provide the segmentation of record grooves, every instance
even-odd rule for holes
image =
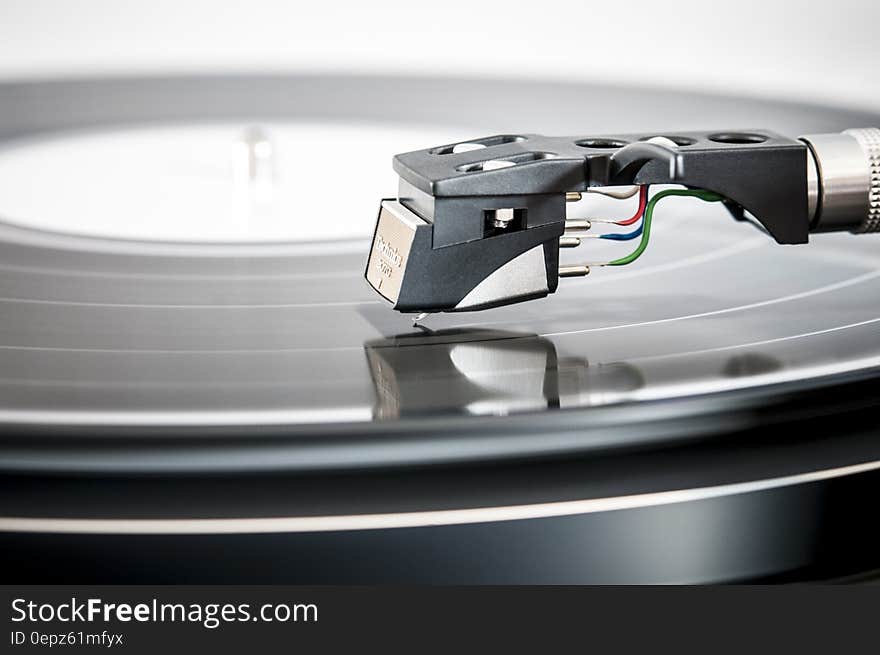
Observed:
[[[880,444],[875,433],[880,345],[880,254],[877,237],[820,236],[807,247],[781,248],[716,208],[673,205],[656,222],[656,244],[634,270],[566,282],[565,292],[539,301],[475,313],[435,315],[421,331],[379,301],[362,279],[369,237],[260,243],[176,243],[67,234],[3,216],[0,231],[0,449],[4,506],[0,518],[7,575],[35,580],[25,564],[34,548],[52,563],[47,579],[183,581],[671,582],[846,575],[877,567],[877,532],[853,501],[877,493]],[[320,129],[395,121],[477,134],[508,129],[560,134],[688,125],[762,124],[794,134],[876,123],[878,118],[830,108],[618,88],[498,81],[241,76],[161,79],[57,81],[0,84],[0,161],[15,149],[85,131],[201,121],[307,123],[331,116]],[[474,88],[489,92],[510,110],[490,117],[475,111]],[[608,112],[635,95],[650,96],[656,127],[634,110]],[[291,220],[332,220],[346,205],[329,197],[325,216],[291,216]],[[186,551],[211,550],[201,567]],[[117,565],[102,569],[93,563],[112,553]],[[140,559],[151,563],[138,572],[122,564]],[[278,563],[285,552],[310,564]],[[161,557],[176,563],[159,571]]]

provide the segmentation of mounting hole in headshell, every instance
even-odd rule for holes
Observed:
[[[673,135],[659,134],[648,137],[641,138],[640,141],[650,141],[656,138],[661,138],[666,139],[672,142],[677,146],[682,147],[693,145],[698,141],[692,137],[688,137]]]
[[[519,164],[527,163],[541,160],[552,159],[558,157],[557,153],[541,152],[526,152],[507,157],[468,163],[457,166],[456,170],[460,172],[475,172],[495,170],[510,167]]]
[[[730,132],[728,133],[717,133],[708,136],[709,140],[717,143],[746,145],[747,144],[756,144],[765,142],[768,138],[766,135],[756,133],[736,132]]]
[[[603,138],[590,138],[576,141],[575,145],[585,148],[600,149],[616,149],[628,145],[628,142],[623,140]]]
[[[519,135],[499,135],[495,136],[465,141],[454,144],[439,147],[431,150],[431,154],[438,155],[458,154],[475,150],[483,149],[494,146],[525,141],[527,138]]]

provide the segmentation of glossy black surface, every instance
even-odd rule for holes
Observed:
[[[766,386],[762,399],[800,385],[829,384],[839,375],[868,370],[879,363],[880,236],[820,235],[807,247],[781,247],[746,223],[734,223],[720,206],[673,198],[659,209],[651,249],[635,266],[597,271],[587,279],[563,280],[557,293],[547,299],[483,312],[432,316],[425,322],[437,335],[421,334],[374,295],[361,277],[367,242],[257,245],[153,244],[74,237],[0,224],[0,415],[8,449],[2,463],[9,468],[179,469],[353,466],[515,456],[674,439],[692,430],[656,432],[650,419],[624,436],[516,441],[501,434],[523,424],[492,418],[495,439],[484,439],[487,424],[474,421],[475,448],[460,447],[468,428],[457,423],[455,444],[442,435],[452,417],[562,414],[558,410],[590,410],[558,419],[566,424],[626,424],[643,411],[688,417],[705,409],[702,405],[655,406],[654,401],[709,395],[709,407],[735,402],[729,391]],[[6,139],[49,137],[72,128],[214,119],[248,120],[253,116],[294,121],[322,117],[473,125],[474,131],[603,132],[758,124],[791,135],[875,123],[874,117],[816,107],[728,98],[557,84],[400,79],[232,78],[117,80],[0,85],[4,111],[0,132]],[[238,445],[235,457],[189,449],[168,459],[138,436],[187,437],[212,433]],[[98,436],[134,449],[100,443],[81,458],[52,450],[39,435]],[[630,247],[625,244],[592,243],[563,255],[567,261],[600,260]],[[589,207],[570,206],[569,215],[628,213],[629,204],[591,200]],[[254,436],[273,437],[286,453],[241,454]],[[498,101],[487,109],[468,93],[476,89]],[[370,436],[399,430],[395,445]],[[329,430],[333,453],[320,447]]]
[[[261,246],[134,243],[51,234],[5,224],[0,227],[0,447],[0,549],[8,582],[506,582],[533,583],[712,582],[849,575],[880,566],[874,511],[880,452],[876,431],[876,379],[880,340],[880,243],[874,236],[823,235],[806,247],[780,247],[748,225],[733,222],[720,207],[674,201],[657,211],[654,244],[638,266],[562,282],[558,294],[542,301],[479,313],[430,317],[430,332],[415,329],[376,298],[362,279],[364,242]],[[790,135],[874,124],[877,118],[829,108],[643,90],[520,82],[304,77],[220,77],[142,80],[65,81],[0,85],[0,136],[39,139],[76,129],[216,119],[420,121],[431,125],[473,125],[473,136],[491,132],[594,133],[758,125]],[[627,203],[599,202],[589,206],[625,215]],[[328,525],[302,528],[299,519],[328,520]],[[470,522],[455,518],[458,510],[481,512]],[[585,503],[567,513],[557,507],[567,502]],[[601,243],[604,254],[628,247]],[[249,519],[270,521],[263,533]]]

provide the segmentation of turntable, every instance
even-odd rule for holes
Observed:
[[[1,535],[6,580],[35,582],[552,583],[647,583],[869,578],[880,563],[874,504],[880,478],[876,391],[880,361],[880,236],[831,233],[812,236],[809,246],[779,246],[745,222],[731,221],[725,206],[670,199],[637,266],[566,280],[564,292],[475,312],[433,314],[419,326],[390,308],[363,279],[378,195],[394,195],[393,153],[490,134],[618,134],[758,125],[782,134],[827,133],[878,123],[878,116],[809,105],[574,84],[329,76],[215,76],[4,83],[0,87],[0,429]],[[588,217],[632,210],[638,201],[587,194],[570,208]],[[561,265],[578,264],[583,256],[564,250]],[[598,252],[619,252],[620,244],[596,242]]]

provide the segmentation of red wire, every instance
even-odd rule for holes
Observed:
[[[637,212],[630,218],[625,220],[615,221],[614,224],[622,226],[630,225],[639,220],[646,210],[647,201],[648,185],[641,185],[639,193],[639,204]]]

